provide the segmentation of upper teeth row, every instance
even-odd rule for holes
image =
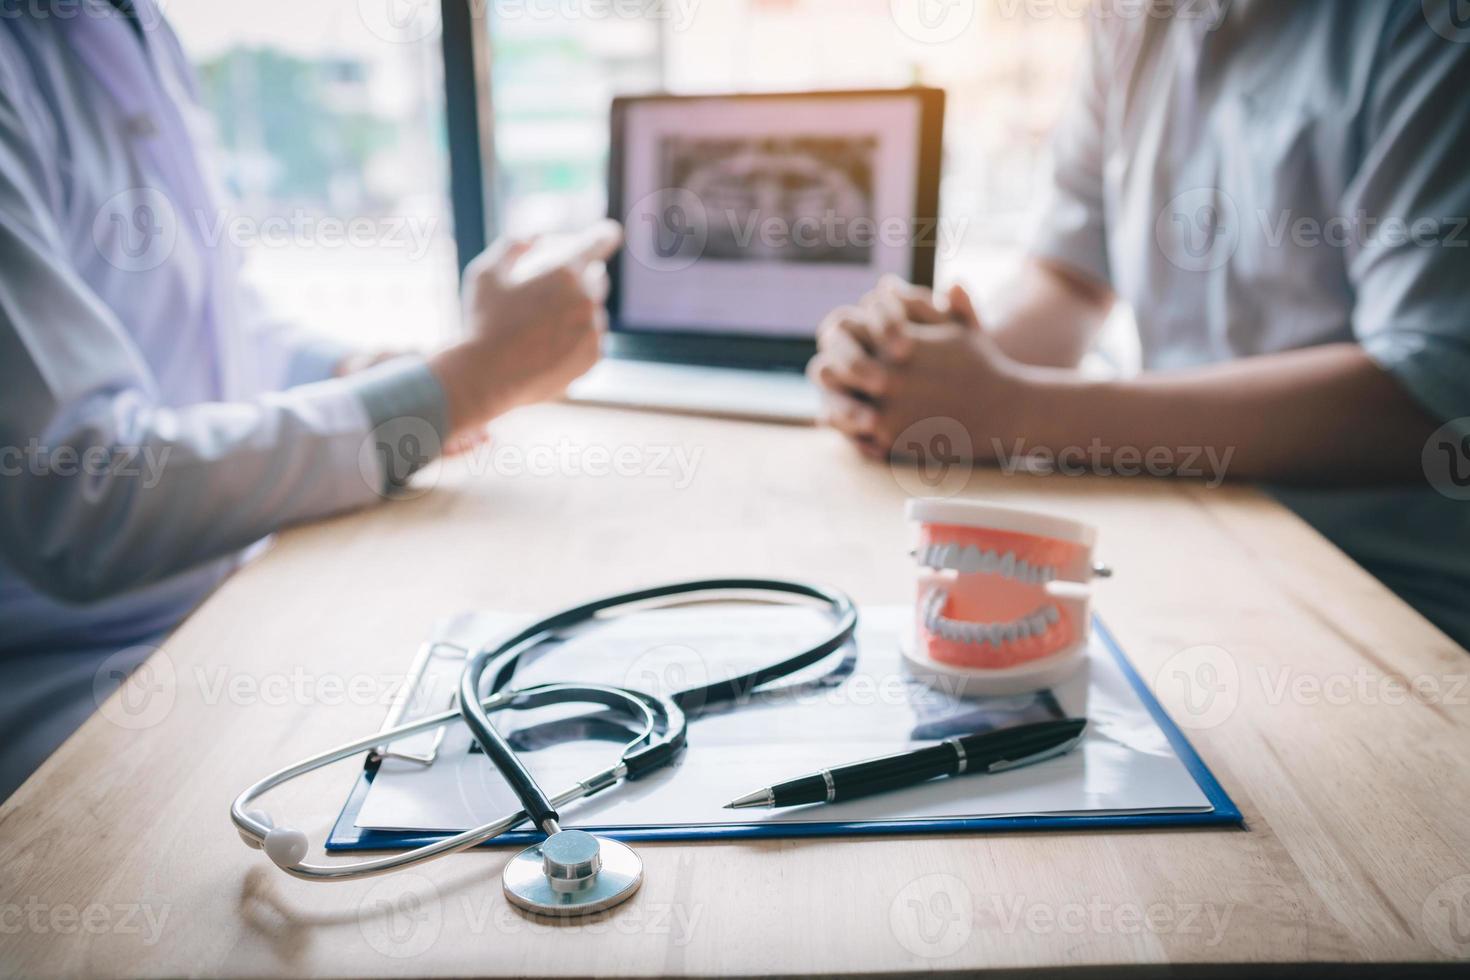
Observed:
[[[930,545],[919,551],[918,558],[926,567],[953,570],[967,574],[979,573],[998,574],[1005,578],[1025,583],[1036,584],[1051,582],[1057,578],[1057,570],[1050,566],[1034,565],[1017,558],[1014,552],[1001,553],[994,550],[983,550],[977,547],[950,543]]]
[[[1049,605],[1033,614],[1010,623],[996,624],[969,623],[947,618],[941,614],[948,597],[942,590],[933,590],[925,605],[925,625],[929,632],[951,641],[995,646],[1042,635],[1061,618],[1059,608]]]

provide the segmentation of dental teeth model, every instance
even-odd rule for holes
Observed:
[[[1041,513],[955,500],[912,500],[907,515],[921,526],[915,556],[920,564],[914,640],[904,652],[915,677],[944,692],[962,697],[1009,696],[1050,688],[1070,677],[1085,660],[1090,629],[1090,598],[1085,589],[1096,574],[1093,558],[1097,529],[1079,522]]]

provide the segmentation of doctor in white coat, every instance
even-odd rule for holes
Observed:
[[[243,549],[285,526],[372,503],[442,447],[473,437],[487,421],[522,404],[556,396],[599,357],[601,262],[617,245],[616,228],[592,239],[581,258],[531,276],[512,274],[528,243],[497,243],[465,273],[464,339],[429,358],[402,357],[350,374],[351,353],[271,321],[239,275],[241,257],[225,236],[207,237],[189,215],[218,213],[223,201],[199,143],[201,114],[188,61],[152,0],[40,2],[0,16],[0,747],[1,800],[93,710],[97,669],[127,670],[115,652],[136,649],[138,660],[239,563]]]

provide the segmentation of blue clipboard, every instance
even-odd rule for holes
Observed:
[[[772,823],[602,829],[595,827],[581,828],[626,841],[696,841],[737,839],[915,835],[920,834],[1124,830],[1195,827],[1244,828],[1242,814],[1173,720],[1169,717],[1102,622],[1095,618],[1093,628],[1213,808],[1210,812],[1189,813],[1087,814],[1022,817],[990,817],[823,823]],[[336,852],[392,850],[423,846],[451,835],[443,833],[383,831],[359,828],[354,824],[373,780],[373,770],[365,771],[354,786],[326,842],[326,850]],[[529,831],[507,832],[479,846],[523,846],[540,840],[542,835]]]

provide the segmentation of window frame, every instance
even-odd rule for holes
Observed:
[[[497,225],[492,208],[493,196],[487,192],[494,179],[494,124],[488,32],[483,13],[484,5],[472,0],[441,0],[441,36],[447,137],[450,171],[450,200],[459,270],[462,274],[469,261],[485,249]]]
[[[501,227],[496,190],[498,179],[495,145],[495,114],[492,76],[493,42],[489,12],[492,6],[483,0],[441,0],[441,41],[444,72],[446,125],[450,171],[450,199],[460,274],[499,232]],[[656,33],[659,84],[656,91],[663,91],[667,56],[666,33],[661,26]]]

